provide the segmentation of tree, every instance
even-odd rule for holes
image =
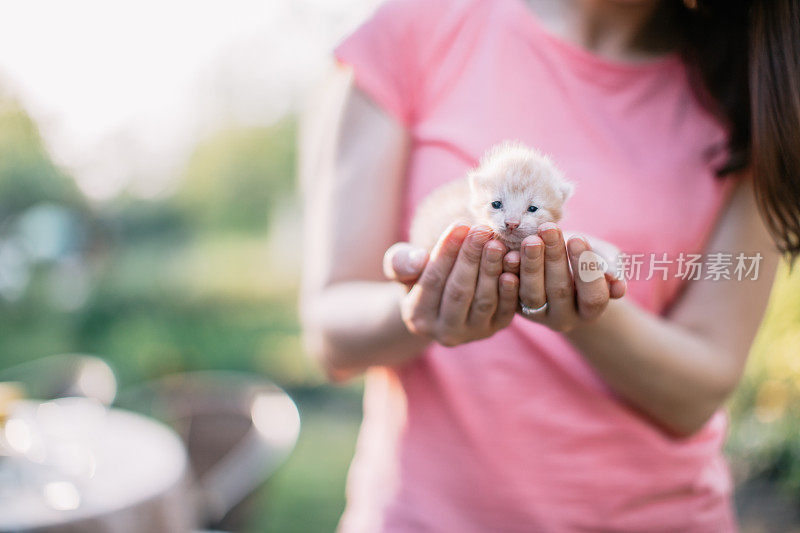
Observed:
[[[235,128],[220,132],[198,146],[188,163],[182,182],[176,194],[176,200],[181,207],[187,210],[190,218],[204,227],[240,231],[262,231],[268,225],[271,209],[292,191],[295,171],[295,121],[287,119],[271,127]]]
[[[36,125],[16,100],[0,92],[0,220],[4,220],[25,210],[33,205],[43,202],[50,202],[75,207],[85,207],[84,201],[73,180],[59,169],[53,162],[47,152]]]

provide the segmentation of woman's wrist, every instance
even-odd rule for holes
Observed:
[[[573,343],[582,348],[589,346],[601,338],[617,332],[623,327],[635,305],[624,298],[617,300],[609,300],[608,305],[601,315],[595,319],[586,321],[584,320],[576,322],[572,328],[564,333],[565,337]]]
[[[307,306],[315,312],[306,314],[306,328],[309,344],[320,356],[329,374],[352,374],[360,372],[371,366],[395,366],[414,358],[426,348],[430,341],[409,331],[402,320],[400,307],[405,291],[402,286],[393,282],[345,282],[328,288],[320,294],[314,302]]]
[[[389,289],[396,295],[392,298],[391,311],[386,316],[382,329],[386,334],[386,352],[390,360],[387,365],[399,364],[412,359],[421,353],[431,344],[432,340],[429,336],[421,335],[410,330],[402,317],[402,304],[407,292],[401,285],[395,282],[384,282],[393,288]],[[379,362],[378,366],[384,364]]]

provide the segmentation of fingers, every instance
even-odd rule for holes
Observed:
[[[469,226],[462,224],[455,224],[446,230],[432,251],[429,259],[417,283],[413,286],[406,299],[408,319],[416,330],[425,333],[420,325],[430,324],[437,318],[444,288],[460,250],[469,230]]]
[[[407,285],[416,282],[423,270],[428,259],[428,255],[427,251],[423,249],[404,242],[399,242],[390,247],[384,255],[383,268],[385,276],[390,280],[399,282]]]
[[[584,239],[588,244],[591,250],[600,256],[607,264],[605,277],[609,287],[610,298],[615,299],[621,298],[625,295],[626,289],[626,283],[624,279],[618,279],[616,275],[618,268],[618,262],[621,252],[619,248],[612,244],[599,238],[585,235],[575,235]],[[571,234],[568,240],[572,238]]]
[[[575,313],[575,294],[573,284],[573,280],[568,261],[566,248],[562,236],[561,230],[554,223],[545,223],[540,226],[539,231],[544,244],[544,251],[545,263],[544,267],[545,291],[548,304],[548,314],[556,326],[572,323]]]
[[[518,302],[519,280],[517,276],[511,273],[505,272],[499,277],[499,298],[496,313],[494,319],[494,324],[496,329],[501,329],[507,327],[511,322],[517,310]]]
[[[585,320],[592,320],[598,317],[605,309],[609,300],[609,285],[605,276],[592,277],[591,281],[584,281],[579,274],[574,280],[578,312],[581,318]],[[582,253],[591,249],[587,241],[580,237],[572,237],[567,244],[568,245],[569,259],[572,266],[573,272],[579,272],[579,258]]]
[[[462,245],[445,285],[440,308],[440,318],[445,328],[456,328],[466,321],[475,291],[484,245],[488,242],[492,235],[491,229],[485,226],[476,226],[470,230]]]
[[[490,324],[497,308],[499,291],[498,290],[499,277],[503,269],[503,257],[507,248],[499,241],[491,239],[483,248],[477,284],[469,313],[468,322],[474,327],[480,327]]]
[[[544,243],[540,237],[533,235],[524,239],[521,247],[520,280],[519,300],[521,304],[533,308],[542,307],[547,300],[545,291],[544,258]]]
[[[619,248],[612,244],[596,237],[576,234],[575,236],[582,237],[588,243],[591,250],[598,255],[607,263],[606,274],[610,279],[608,280],[616,279],[616,273],[618,270],[618,262],[621,252]]]
[[[503,259],[503,271],[519,275],[520,267],[520,252],[516,250],[512,250],[505,255]]]
[[[625,279],[617,279],[615,276],[612,280],[608,280],[609,284],[609,291],[611,299],[620,299],[626,294],[627,286]]]

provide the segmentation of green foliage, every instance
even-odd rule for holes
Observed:
[[[45,149],[37,127],[18,102],[0,94],[0,219],[16,214],[37,203],[50,202],[80,207],[84,203],[73,181],[65,175],[54,165]]]
[[[272,207],[293,190],[295,170],[295,120],[285,120],[274,126],[241,129],[231,129],[218,133],[197,147],[187,166],[182,183],[175,198],[178,204],[188,212],[193,222],[205,228],[253,232],[263,231],[268,226]]]
[[[187,214],[171,202],[165,201],[156,202],[124,196],[114,199],[98,210],[98,224],[103,229],[104,233],[127,247],[142,243],[150,243],[181,242],[190,237],[192,230]]]
[[[741,475],[765,475],[780,480],[785,487],[795,493],[800,489],[800,434],[797,430],[800,425],[800,306],[797,301],[800,294],[800,270],[790,271],[785,264],[779,272],[761,329],[751,352],[746,373],[731,403],[731,430],[727,448],[743,471]]]
[[[323,386],[319,370],[302,354],[296,300],[296,273],[277,272],[269,247],[269,225],[273,205],[293,194],[295,121],[289,119],[271,128],[229,129],[198,146],[185,172],[185,178],[174,198],[150,201],[125,196],[89,209],[72,180],[50,160],[34,123],[17,103],[0,95],[0,228],[35,203],[52,202],[81,212],[91,224],[87,244],[76,264],[77,273],[87,277],[86,291],[76,307],[58,306],[58,293],[81,285],[71,272],[60,274],[58,261],[29,265],[30,282],[18,300],[0,300],[0,369],[56,353],[82,352],[100,355],[114,366],[122,387],[173,372],[206,369],[233,369],[260,374],[284,386],[294,387],[294,395],[302,398],[303,431],[297,452],[278,476],[249,529],[256,531],[332,531],[343,507],[345,476],[357,430],[359,410],[358,394]],[[344,394],[349,400],[333,414],[328,404]]]

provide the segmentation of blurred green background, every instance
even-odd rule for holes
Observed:
[[[258,497],[258,510],[248,530],[292,532],[332,531],[343,508],[346,470],[352,454],[360,416],[360,385],[326,386],[318,370],[302,353],[297,315],[299,201],[295,180],[296,121],[291,115],[268,127],[238,126],[233,123],[204,138],[194,148],[173,191],[149,201],[124,193],[102,202],[85,199],[71,176],[52,162],[33,120],[13,96],[5,94],[0,102],[0,368],[56,353],[79,352],[102,355],[115,367],[123,387],[171,372],[196,369],[235,369],[259,373],[287,389],[299,405],[303,427],[295,453]],[[731,404],[732,422],[729,450],[737,480],[764,479],[788,494],[800,492],[800,305],[800,274],[783,269],[743,382]]]
[[[298,403],[303,429],[294,454],[257,498],[251,531],[333,531],[344,504],[344,481],[360,418],[360,386],[329,387],[301,349],[297,314],[298,252],[293,244],[299,225],[298,195],[294,183],[296,124],[291,117],[270,127],[231,127],[209,137],[194,149],[174,193],[152,202],[123,195],[100,204],[84,199],[71,177],[52,163],[35,124],[13,97],[6,96],[0,104],[0,369],[54,353],[77,352],[99,354],[114,366],[123,387],[171,372],[194,369],[234,369],[260,373],[285,388]]]

